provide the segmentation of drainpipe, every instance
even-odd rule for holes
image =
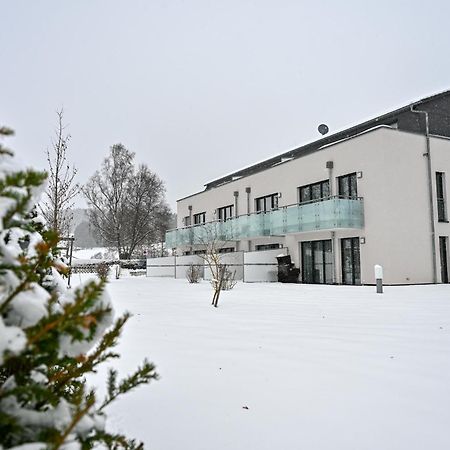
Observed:
[[[330,196],[333,196],[334,194],[333,172],[333,170],[334,165],[333,161],[327,161],[326,164],[326,168],[328,169],[329,187],[330,192]]]
[[[251,189],[250,187],[246,187],[245,192],[246,190],[247,198],[247,213],[249,216],[250,212],[250,197]],[[248,251],[251,251],[251,240],[248,240]]]
[[[193,226],[192,215],[192,205],[190,205],[188,206],[189,214],[189,222],[191,227]],[[189,251],[190,251],[191,255],[193,251],[193,249],[192,244]]]
[[[234,194],[234,202],[235,218],[237,218],[239,214],[238,213],[238,201],[239,191],[234,191],[233,196]],[[236,251],[239,251],[240,249],[240,241],[236,241]]]
[[[338,283],[337,274],[337,267],[339,259],[338,250],[338,242],[335,231],[331,231],[332,248],[333,254],[333,283],[336,284]],[[330,196],[332,197],[334,194],[333,169],[334,165],[333,161],[326,161],[326,167],[328,170],[329,186]]]
[[[423,110],[419,110],[413,109],[413,106],[411,106],[411,112],[416,113],[424,114],[425,120],[426,153],[422,156],[427,156],[427,169],[428,181],[430,221],[431,226],[432,252],[433,283],[437,284],[437,275],[436,252],[436,246],[435,237],[436,233],[435,229],[434,208],[433,196],[432,177],[431,150],[429,134],[429,119],[428,112]]]

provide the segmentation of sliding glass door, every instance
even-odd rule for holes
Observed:
[[[448,238],[440,235],[439,240],[440,255],[441,273],[441,282],[444,283],[449,283],[448,264],[448,247],[447,249]]]
[[[333,265],[332,240],[319,240],[317,241],[307,241],[301,243],[302,259],[302,283],[329,284],[333,283]]]
[[[360,250],[359,237],[353,238],[347,238],[341,239],[341,253],[342,275],[342,283],[349,285],[361,285],[360,264]]]

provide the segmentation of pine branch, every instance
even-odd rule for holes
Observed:
[[[117,372],[113,370],[109,371],[108,385],[108,395],[98,410],[101,411],[119,396],[130,391],[140,385],[149,383],[152,379],[157,380],[159,377],[155,371],[155,366],[146,360],[144,360],[142,367],[140,367],[131,375],[124,379],[117,385]]]
[[[72,432],[76,426],[95,404],[96,399],[95,398],[95,394],[93,390],[85,397],[85,405],[81,408],[78,409],[73,417],[71,422],[65,430],[57,439],[51,450],[57,450],[64,444],[66,439]]]

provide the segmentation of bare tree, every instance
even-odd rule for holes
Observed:
[[[63,109],[56,112],[58,121],[55,133],[56,137],[52,145],[52,150],[47,150],[47,158],[49,167],[48,182],[48,186],[43,201],[40,205],[40,210],[51,229],[55,231],[61,236],[67,235],[70,231],[71,224],[73,217],[73,211],[74,199],[80,190],[80,186],[74,181],[77,171],[75,167],[70,167],[67,158],[67,150],[70,139],[70,135],[65,133],[66,126],[63,123]]]
[[[140,165],[136,170],[133,163],[134,155],[120,143],[111,147],[110,155],[104,160],[101,170],[96,172],[82,190],[88,202],[90,222],[96,234],[105,244],[117,248],[120,258],[130,259],[138,246],[155,241],[160,226],[161,218],[168,208],[165,202],[165,191],[164,184],[156,174],[152,173],[146,165]]]
[[[227,246],[231,239],[226,222],[214,221],[192,228],[194,242],[202,245],[204,252],[199,254],[209,269],[212,277],[211,282],[213,289],[213,293],[212,306],[217,307],[221,290],[231,289],[235,286],[234,275],[222,261],[222,254],[221,250]]]

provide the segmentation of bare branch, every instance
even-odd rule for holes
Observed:
[[[65,126],[63,122],[63,109],[56,111],[57,117],[57,127],[55,131],[55,139],[52,144],[52,149],[46,151],[47,155],[49,177],[47,190],[44,199],[40,205],[40,209],[50,228],[62,235],[67,235],[71,230],[71,225],[73,218],[73,213],[74,199],[78,194],[80,190],[80,186],[74,181],[77,171],[75,167],[69,165],[66,154],[71,135],[65,133]]]

